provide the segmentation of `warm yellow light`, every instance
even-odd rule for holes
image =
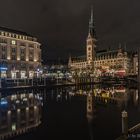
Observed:
[[[8,60],[10,60],[10,57],[7,57]]]
[[[17,43],[15,42],[17,41],[13,40],[11,41],[12,45],[15,45]]]

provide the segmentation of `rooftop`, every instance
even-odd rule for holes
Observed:
[[[5,27],[1,27],[0,25],[0,31],[4,31],[17,34],[28,36],[33,37],[33,36],[25,32],[17,30],[12,29]]]
[[[106,55],[113,55],[118,53],[118,50],[105,50],[101,51],[97,51],[96,54],[97,56]]]

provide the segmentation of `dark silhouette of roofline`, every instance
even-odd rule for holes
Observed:
[[[33,37],[33,36],[25,32],[13,29],[12,29],[5,27],[0,26],[0,30],[3,31],[4,31],[17,34],[21,35],[30,36],[28,37]]]

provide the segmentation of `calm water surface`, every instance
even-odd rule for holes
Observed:
[[[121,135],[121,113],[124,109],[128,112],[129,120],[129,128],[136,124],[140,122],[140,102],[139,93],[137,88],[126,88],[122,86],[103,86],[100,85],[96,86],[85,86],[69,87],[57,88],[50,90],[45,89],[41,90],[21,91],[28,94],[32,92],[34,94],[39,94],[40,97],[42,97],[42,101],[41,122],[40,126],[25,134],[12,138],[10,139],[19,140],[29,140],[34,139],[38,140],[40,139],[53,140],[57,139],[64,140],[79,140],[77,139],[84,140],[102,140],[104,139],[109,140],[113,140]],[[87,117],[87,95],[89,94],[93,95],[93,113],[91,117]],[[7,96],[14,94],[9,92]],[[17,92],[20,94],[21,90]]]

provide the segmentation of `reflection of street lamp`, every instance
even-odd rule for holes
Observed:
[[[57,77],[56,75],[57,83],[58,85],[58,83],[59,71],[57,71]]]

